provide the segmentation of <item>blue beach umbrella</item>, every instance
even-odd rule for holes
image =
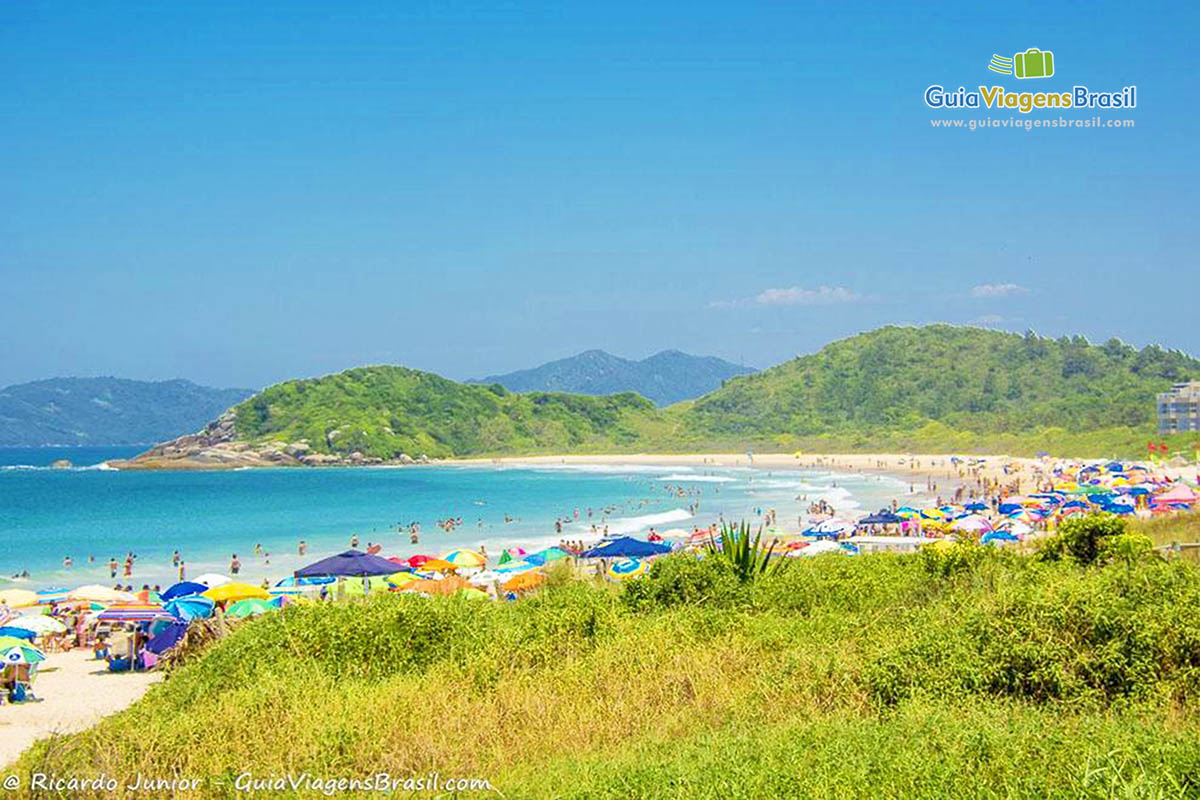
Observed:
[[[384,558],[351,549],[301,568],[295,572],[295,578],[314,577],[367,577],[381,575],[391,575],[397,573],[396,564]]]
[[[645,541],[626,536],[611,540],[582,553],[582,558],[639,558],[663,554],[670,552],[670,545]]]
[[[33,631],[24,628],[9,626],[0,627],[0,638],[8,637],[27,640],[32,642],[36,637],[37,634]]]
[[[152,637],[146,644],[146,648],[157,655],[161,655],[174,647],[183,636],[187,629],[187,623],[172,623]]]
[[[558,547],[550,547],[533,554],[524,556],[526,562],[540,566],[553,561],[571,557],[570,554]]]
[[[624,580],[642,575],[647,571],[647,566],[645,562],[635,558],[630,558],[618,561],[610,566],[607,572],[610,578],[616,580]]]
[[[167,601],[164,605],[164,610],[185,623],[197,619],[207,619],[213,615],[215,607],[214,601],[201,595],[190,595]]]
[[[69,592],[66,588],[56,587],[58,588],[48,588],[37,591],[37,604],[52,604],[65,601]]]
[[[189,581],[185,581],[174,584],[161,594],[162,601],[169,601],[181,597],[201,594],[209,589],[207,585]]]

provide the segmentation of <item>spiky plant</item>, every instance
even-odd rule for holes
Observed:
[[[740,581],[744,583],[751,582],[775,567],[780,562],[772,560],[778,540],[772,540],[771,544],[765,548],[760,545],[762,533],[762,526],[751,541],[749,524],[744,521],[737,525],[722,523],[719,541],[710,536],[706,549],[708,557],[722,559],[729,564]]]

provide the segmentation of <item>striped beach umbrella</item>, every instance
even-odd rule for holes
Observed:
[[[473,550],[462,548],[450,551],[442,556],[442,560],[459,567],[467,567],[471,568],[484,566],[486,563],[486,558],[481,554]]]
[[[49,588],[38,590],[37,592],[38,604],[47,605],[64,601],[68,598],[69,589],[60,587],[58,588]]]
[[[116,603],[101,611],[97,616],[97,620],[101,622],[138,623],[162,620],[171,620],[175,618],[160,605],[155,603],[133,601],[129,602]]]
[[[35,664],[45,660],[45,656],[43,652],[26,641],[15,637],[0,637],[0,665],[5,666]]]

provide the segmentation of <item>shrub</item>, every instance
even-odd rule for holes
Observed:
[[[640,611],[686,605],[700,605],[722,607],[731,607],[744,600],[747,594],[732,565],[728,560],[708,557],[698,559],[690,554],[676,554],[657,559],[644,578],[626,583],[622,593],[622,600],[627,608]]]
[[[1055,561],[1069,559],[1083,566],[1091,565],[1100,560],[1107,539],[1125,534],[1127,529],[1125,520],[1112,514],[1102,513],[1095,513],[1084,516],[1075,516],[1063,522],[1058,528],[1056,534],[1044,540],[1039,549],[1039,555],[1044,561]]]

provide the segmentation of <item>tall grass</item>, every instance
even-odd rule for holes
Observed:
[[[343,775],[439,773],[487,778],[507,797],[1197,796],[1200,791],[1200,618],[1200,567],[1157,561],[1087,569],[979,548],[951,570],[912,556],[822,557],[787,561],[748,584],[720,559],[665,558],[620,594],[581,582],[557,585],[516,604],[387,595],[356,604],[295,607],[245,624],[127,710],[80,734],[41,744],[20,760],[19,771],[200,776],[208,779],[200,796],[234,796],[232,777],[241,772]]]

